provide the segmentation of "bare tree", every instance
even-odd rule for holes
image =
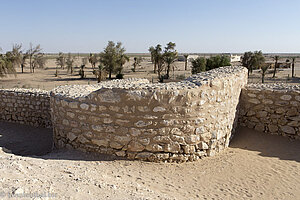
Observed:
[[[30,72],[33,72],[33,59],[34,55],[41,53],[42,50],[39,44],[38,45],[34,47],[32,43],[30,43],[30,46],[26,53],[27,55],[28,53],[29,60]]]
[[[71,55],[71,53],[68,53],[68,56],[66,60],[67,72],[73,74],[73,66],[74,60]]]
[[[92,65],[92,69],[95,69],[95,67],[97,63],[98,62],[99,62],[97,54],[93,54],[91,52],[88,60],[91,65]]]
[[[58,66],[60,66],[63,70],[63,68],[65,64],[65,58],[63,53],[61,52],[59,52],[59,55],[56,59],[56,63],[57,67],[56,65],[56,71],[55,75],[57,78],[58,74]]]

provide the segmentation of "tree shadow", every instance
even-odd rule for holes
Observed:
[[[34,127],[26,125],[0,121],[0,146],[4,152],[9,153],[21,156],[30,157],[41,159],[52,160],[69,160],[92,161],[103,161],[124,160],[128,160],[121,157],[110,155],[95,153],[87,153],[76,150],[58,149],[53,149],[53,134],[52,129],[43,128],[39,127]]]
[[[69,82],[74,81],[88,81],[88,80],[97,82],[97,79],[95,78],[82,78],[78,77],[74,78],[76,77],[72,78],[61,78],[57,77],[57,79],[43,79],[44,82],[53,81],[59,82],[64,81],[71,81]]]
[[[258,151],[260,156],[269,157],[276,157],[282,160],[290,160],[300,162],[300,140],[293,140],[289,138],[278,135],[274,135],[257,131],[243,127],[238,127],[236,133],[233,138],[230,144],[230,148],[237,148],[252,151]]]

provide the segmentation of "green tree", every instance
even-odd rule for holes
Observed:
[[[98,83],[102,81],[101,80],[105,79],[106,73],[105,73],[103,65],[99,64],[101,65],[98,65],[98,70],[95,70],[94,73],[97,79],[97,81]]]
[[[37,53],[39,54],[35,54],[33,57],[32,62],[32,72],[34,73],[35,68],[44,68],[44,67],[46,63],[46,58],[45,58],[43,53]]]
[[[162,73],[163,67],[163,60],[160,59],[163,59],[162,52],[162,48],[160,44],[159,44],[155,46],[153,54],[154,56],[154,64],[155,62],[154,68],[154,72],[155,74],[158,70],[159,72],[159,78],[160,76],[161,71]]]
[[[118,53],[119,54],[118,57],[118,66],[116,67],[116,71],[117,75],[121,76],[122,74],[123,69],[123,65],[130,60],[129,55],[128,57],[125,53],[125,49],[123,48],[122,47]]]
[[[280,57],[277,55],[274,57],[275,61],[275,62],[273,74],[273,78],[275,78],[276,73],[278,66],[278,61]]]
[[[21,50],[22,46],[21,44],[14,44],[12,48],[11,55],[10,53],[11,58],[10,58],[13,63],[14,67],[19,67],[21,64],[22,54],[21,56],[22,52]]]
[[[206,70],[209,70],[221,67],[227,66],[231,66],[230,60],[229,56],[223,55],[221,56],[219,55],[215,56],[213,56],[207,59],[206,64]]]
[[[176,50],[175,51],[176,44],[172,42],[169,42],[165,48],[163,56],[164,58],[164,60],[166,64],[166,70],[167,68],[166,76],[167,80],[169,78],[170,68],[173,63],[177,60],[178,56],[178,54]]]
[[[64,69],[65,63],[66,65],[66,60],[65,55],[61,52],[59,52],[59,54],[57,58],[56,59],[56,63],[58,67],[59,65],[61,69]]]
[[[199,57],[195,59],[194,58],[191,62],[192,66],[192,74],[194,74],[206,71],[206,59],[203,57]]]
[[[104,69],[108,72],[110,80],[112,77],[112,73],[119,72],[122,68],[123,64],[122,64],[124,60],[126,60],[124,55],[125,53],[125,48],[123,47],[121,42],[118,42],[116,45],[113,41],[109,41],[108,44],[102,53],[100,53],[100,62],[104,65]]]
[[[252,73],[253,69],[259,69],[261,66],[265,61],[265,57],[263,55],[262,51],[256,51],[254,52],[245,52],[243,57],[242,60],[242,65],[248,69],[248,76]]]
[[[262,78],[262,83],[264,83],[265,75],[269,67],[269,65],[268,64],[264,64],[261,66]]]
[[[0,77],[3,77],[7,75],[8,74],[14,74],[16,77],[16,73],[13,62],[11,59],[11,56],[9,52],[4,55],[5,54],[0,54]]]
[[[29,57],[28,53],[23,53],[21,49],[22,48],[22,44],[14,44],[12,50],[11,54],[14,66],[14,67],[19,66],[21,67],[21,72],[24,73],[24,68],[26,64],[26,61]]]
[[[142,61],[142,57],[134,57],[133,69],[132,69],[134,73],[136,71],[136,67],[139,66]]]
[[[249,52],[245,52],[242,58],[242,65],[248,69],[248,75],[249,77],[250,73],[252,73],[253,70],[251,64],[251,59],[253,56],[253,54],[250,50]]]
[[[188,58],[189,55],[188,54],[184,54],[185,62],[185,70],[187,70]]]
[[[33,72],[32,67],[33,69],[33,59],[34,55],[41,53],[42,50],[39,44],[38,45],[34,47],[32,43],[30,43],[30,46],[26,53],[27,55],[28,53],[29,60],[30,72]]]
[[[63,69],[65,65],[65,57],[63,53],[61,52],[59,52],[59,54],[57,58],[56,59],[56,71],[55,75],[57,78],[58,74],[58,66],[59,66]]]
[[[67,72],[73,74],[73,67],[74,59],[72,57],[71,53],[68,53],[68,55],[66,59],[66,62]]]
[[[83,57],[82,60],[82,65],[80,67],[79,74],[81,79],[83,79],[85,77],[85,73],[84,69],[88,61],[89,60],[85,57]]]

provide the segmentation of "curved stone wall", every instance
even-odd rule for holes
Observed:
[[[55,146],[59,148],[65,147],[79,149],[83,151],[91,151],[122,156],[132,159],[139,159],[153,161],[179,161],[196,160],[200,157],[213,155],[228,146],[237,118],[237,108],[241,90],[247,84],[247,69],[240,67],[223,67],[217,69],[191,76],[184,81],[176,83],[152,84],[143,79],[116,80],[94,85],[61,86],[51,92],[50,104],[51,104]]]
[[[34,126],[39,127],[44,127],[48,128],[52,127],[50,111],[50,92],[36,89],[18,89],[0,89],[0,120],[5,121],[12,122]]]
[[[300,139],[300,85],[274,84],[249,84],[246,88],[242,90],[239,121],[241,125],[256,129],[256,130],[276,134],[287,136],[293,138]]]

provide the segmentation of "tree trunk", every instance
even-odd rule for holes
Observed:
[[[154,73],[156,73],[157,67],[157,63],[158,62],[154,61]]]
[[[109,79],[111,79],[112,71],[112,69],[110,67],[109,74]]]
[[[98,79],[98,83],[102,82],[101,81],[101,76],[102,74],[100,70],[99,69]]]
[[[30,64],[30,73],[32,73],[32,56],[30,54],[29,58],[30,62],[29,60]]]
[[[23,74],[24,73],[24,69],[23,71],[24,67],[24,64],[21,64],[21,69]]]
[[[294,69],[295,65],[293,60],[292,67],[292,77],[294,77]]]
[[[170,65],[168,65],[167,67],[166,76],[167,74],[167,79],[169,79]]]
[[[265,74],[262,74],[262,83],[264,83],[264,80]]]
[[[275,63],[273,75],[273,78],[275,78],[277,66],[277,60]]]
[[[187,59],[185,59],[185,70],[187,70]]]

